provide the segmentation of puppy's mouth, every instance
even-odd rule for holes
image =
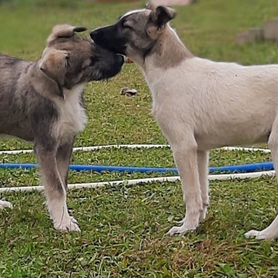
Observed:
[[[114,62],[111,64],[107,66],[102,68],[99,70],[99,74],[97,78],[94,79],[97,81],[104,80],[108,80],[116,75],[121,71],[122,67],[125,62],[125,59],[123,55],[118,54],[114,54],[114,59],[113,57]]]
[[[125,56],[124,57],[124,63],[125,63],[129,64],[134,63],[133,60],[132,61],[129,57]]]

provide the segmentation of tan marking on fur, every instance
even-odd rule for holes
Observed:
[[[158,36],[159,36],[155,45],[151,53],[147,59],[153,59],[155,67],[165,68],[165,69],[177,66],[185,59],[191,58],[195,56],[185,47],[185,45],[179,40],[177,40],[177,36],[174,30],[170,26],[166,26],[161,32]],[[160,32],[158,29],[156,32]],[[154,30],[151,31],[154,32]]]
[[[67,24],[63,24],[61,25],[57,25],[53,27],[52,32],[48,38],[47,41],[48,44],[55,40],[56,39],[60,37],[70,37],[74,35],[74,30],[75,26],[72,26]]]
[[[44,53],[39,65],[41,70],[50,78],[57,81],[62,85],[64,83],[64,79],[66,72],[66,59],[68,55],[67,51],[52,49],[54,48],[50,48]]]

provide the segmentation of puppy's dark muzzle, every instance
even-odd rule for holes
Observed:
[[[100,28],[99,28],[91,32],[90,35],[95,44],[98,45],[103,48],[118,54],[126,55],[126,43],[127,43],[126,39],[122,33],[121,31],[120,33],[116,25],[110,25],[112,26],[108,26]]]
[[[112,75],[113,76],[120,72],[125,61],[123,56],[118,54],[116,54],[115,63],[113,70]]]
[[[95,55],[94,61],[95,59],[95,67],[97,73],[97,77],[96,77],[92,80],[97,80],[108,79],[114,76],[120,72],[125,61],[123,56],[115,53],[103,48],[95,43],[94,47]],[[95,70],[92,70],[92,74],[94,74]]]
[[[103,32],[99,29],[97,29],[93,31],[90,34],[90,36],[95,43],[99,45],[100,45],[103,39]]]
[[[123,55],[118,54],[116,55],[117,57],[117,63],[118,63],[121,68],[123,64],[124,64],[125,60]]]

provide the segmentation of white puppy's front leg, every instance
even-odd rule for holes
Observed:
[[[9,202],[0,200],[0,209],[8,208],[12,208],[12,204]]]
[[[181,226],[171,228],[168,233],[170,235],[182,235],[189,231],[195,230],[199,226],[200,217],[203,207],[200,187],[198,170],[197,159],[197,148],[189,144],[185,144],[177,146],[172,146],[174,156],[176,164],[178,168],[182,183],[183,197],[186,207],[186,213]]]
[[[276,217],[270,225],[265,229],[260,231],[254,230],[250,230],[249,232],[245,233],[245,237],[250,238],[254,237],[255,238],[261,240],[270,240],[278,238],[278,214]]]
[[[206,217],[209,205],[209,191],[208,170],[209,152],[207,151],[198,151],[197,154],[199,178],[203,207],[202,211],[200,215],[200,222],[204,221]],[[182,224],[183,224],[185,220],[185,218],[182,219],[182,220],[177,223]]]

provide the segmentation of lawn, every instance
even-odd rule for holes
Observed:
[[[43,194],[37,193],[12,193],[0,195],[13,203],[15,209],[0,211],[0,277],[196,277],[278,277],[278,242],[246,240],[243,233],[253,228],[263,229],[275,218],[278,199],[276,178],[261,178],[247,181],[211,181],[211,207],[206,221],[196,232],[180,237],[170,237],[165,234],[185,214],[179,182],[129,187],[124,185],[117,187],[110,186],[93,190],[73,190],[68,193],[68,203],[82,230],[80,234],[62,234],[54,231],[45,206]],[[178,15],[173,24],[182,39],[195,55],[221,61],[232,61],[248,65],[277,63],[277,51],[275,43],[264,42],[238,46],[234,43],[236,34],[252,27],[259,26],[276,16],[276,0],[199,0],[194,6],[177,8]],[[90,121],[85,131],[77,139],[75,146],[144,143],[162,144],[166,142],[151,115],[151,97],[142,75],[134,64],[128,64],[113,81],[88,84],[86,91],[86,104]],[[91,29],[114,22],[120,15],[128,10],[142,7],[144,2],[117,4],[95,4],[91,1],[1,0],[0,5],[0,52],[6,54],[32,60],[39,58],[52,27],[59,22],[86,26]],[[129,166],[174,167],[170,149],[152,150],[104,150],[93,153],[75,153],[73,159],[74,164],[122,165]],[[215,150],[211,155],[210,166],[216,166],[268,161],[269,155],[257,153],[231,152]],[[10,186],[39,185],[38,172],[0,170],[0,187]],[[132,175],[85,173],[70,173],[70,183],[127,179],[150,176],[140,174]],[[32,148],[30,144],[14,139],[1,138],[0,149]],[[0,156],[1,162],[36,162],[32,155]],[[121,87],[137,88],[139,95],[133,98],[120,95]]]

